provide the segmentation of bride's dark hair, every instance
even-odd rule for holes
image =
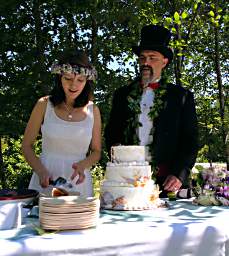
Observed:
[[[59,65],[65,64],[76,65],[90,68],[92,67],[89,61],[88,57],[84,51],[80,50],[70,49],[66,49],[68,50],[63,51],[60,56],[58,62]],[[62,86],[61,79],[61,75],[57,74],[54,78],[54,87],[51,92],[50,95],[50,100],[54,107],[55,106],[61,104],[65,99],[65,94]],[[74,103],[74,107],[82,107],[88,104],[89,100],[93,99],[92,85],[93,87],[93,81],[89,80],[87,80],[84,88],[78,97],[76,98]]]

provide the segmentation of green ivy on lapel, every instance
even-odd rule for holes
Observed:
[[[139,139],[137,133],[138,128],[143,125],[139,122],[138,117],[141,112],[140,104],[142,93],[142,89],[139,84],[139,82],[135,82],[132,86],[132,90],[127,98],[128,104],[128,108],[131,113],[130,117],[127,121],[127,124],[126,128],[124,132],[125,136],[126,144],[129,144],[129,141],[133,141],[133,145],[139,145]],[[162,80],[161,80],[159,88],[155,89],[154,91],[155,95],[154,99],[154,103],[150,110],[148,114],[150,118],[152,121],[157,117],[164,106],[164,100],[162,99],[165,95],[167,91],[167,84]],[[148,145],[150,150],[151,156],[153,156],[152,151],[153,144]],[[154,159],[152,158],[151,164],[153,169],[155,169]],[[154,131],[154,127],[153,127],[150,133],[153,137]],[[131,140],[129,139],[132,138]]]

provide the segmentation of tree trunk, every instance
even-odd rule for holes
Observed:
[[[215,25],[214,29],[215,43],[214,63],[217,80],[218,87],[218,91],[219,109],[221,121],[221,131],[224,148],[223,148],[225,155],[226,160],[227,162],[227,166],[229,165],[228,160],[229,156],[228,155],[228,151],[226,147],[226,139],[227,133],[226,135],[225,120],[224,110],[225,111],[223,88],[221,72],[220,65],[219,46],[219,26]],[[215,14],[215,18],[218,14],[218,1],[216,1]]]
[[[46,78],[47,78],[46,73],[45,63],[44,48],[44,39],[42,33],[42,27],[43,27],[40,10],[40,0],[34,0],[33,3],[32,14],[33,12],[35,31],[35,39],[37,60],[38,61],[34,64],[39,66],[40,67],[36,70],[39,70],[38,77],[38,85],[41,85],[41,89],[45,95],[46,94],[48,93],[47,83]]]
[[[194,24],[198,14],[199,14],[200,9],[202,4],[200,1],[197,6],[197,8],[195,12],[192,16],[192,19],[188,28],[187,34],[186,35],[184,39],[185,41],[185,43],[187,46],[186,45],[183,49],[183,53],[185,53],[186,49],[187,49],[188,43],[189,38],[190,40],[190,35]],[[181,64],[182,68],[184,68],[184,62],[185,54],[182,55]]]
[[[68,27],[68,43],[70,47],[72,46],[76,48],[78,47],[77,44],[78,40],[77,29],[76,31],[77,25],[75,22],[74,17],[72,13],[68,13],[66,16]]]
[[[92,25],[92,29],[91,46],[91,60],[93,65],[96,65],[97,63],[98,54],[97,47],[97,38],[98,28],[97,23],[94,17],[92,16],[91,15]]]
[[[2,188],[6,188],[5,172],[4,169],[3,157],[2,152],[2,136],[0,136],[0,183],[2,187]]]
[[[180,86],[181,86],[181,76],[182,68],[181,63],[182,65],[181,60],[181,56],[178,54],[181,53],[181,49],[177,48],[179,49],[175,49],[174,54],[175,52],[174,56],[175,62],[174,60],[175,66],[175,70],[176,84]],[[177,36],[176,40],[180,41],[181,40],[180,27],[177,23],[175,26],[177,32]]]

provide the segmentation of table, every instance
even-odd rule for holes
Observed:
[[[64,231],[51,234],[38,235],[33,225],[38,225],[38,218],[26,218],[24,226],[20,229],[0,231],[0,255],[68,255],[113,256],[141,256],[145,255],[162,256],[187,256],[191,255],[200,256],[229,256],[229,208],[216,206],[206,207],[193,205],[190,200],[179,200],[170,203],[171,207],[168,209],[163,209],[143,211],[112,211],[106,210],[102,211],[97,227],[85,230],[73,231]]]

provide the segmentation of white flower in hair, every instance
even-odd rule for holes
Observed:
[[[62,67],[62,72],[67,73],[71,73],[72,71],[72,66],[69,64],[63,64]]]
[[[88,80],[96,80],[97,76],[97,72],[95,68],[93,66],[92,68],[79,66],[80,65],[75,65],[73,66],[69,64],[53,64],[51,67],[51,72],[52,74],[56,74],[71,73],[80,74],[87,77]]]

